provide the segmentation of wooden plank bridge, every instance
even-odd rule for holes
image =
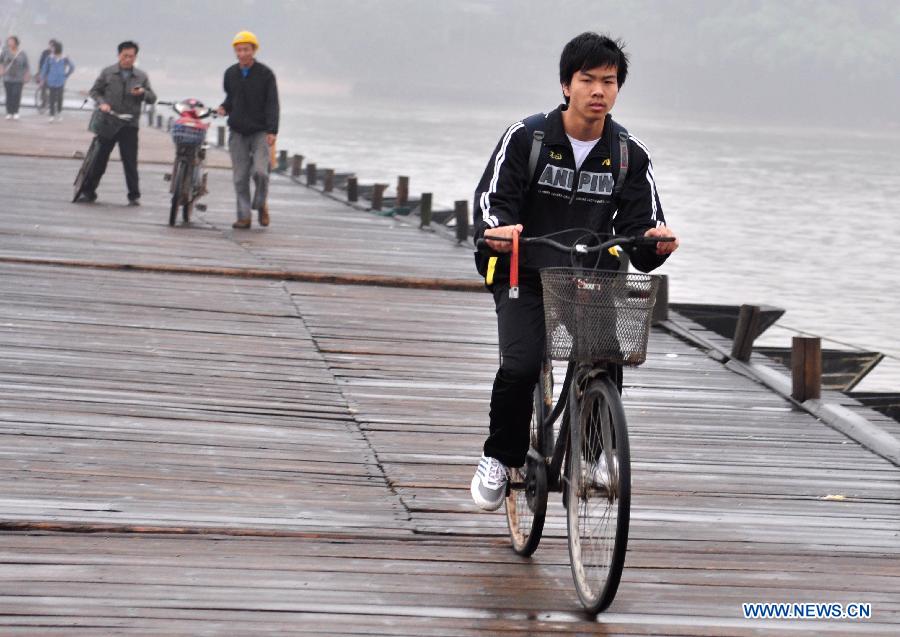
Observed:
[[[626,374],[625,394],[634,458],[632,528],[623,582],[613,607],[594,620],[580,612],[569,574],[562,503],[553,498],[545,538],[533,559],[518,558],[507,546],[504,516],[475,511],[467,487],[481,446],[497,349],[491,297],[471,292],[288,280],[277,273],[301,272],[360,277],[379,275],[474,280],[469,250],[398,219],[367,214],[277,176],[271,188],[272,227],[234,233],[230,171],[211,169],[209,209],[190,227],[168,228],[166,171],[172,148],[161,131],[142,130],[142,208],[127,208],[120,165],[111,161],[96,205],[71,205],[69,185],[78,167],[72,152],[87,148],[86,115],[69,116],[60,126],[26,114],[20,122],[0,122],[0,474],[0,635],[184,634],[455,635],[625,634],[638,635],[898,634],[900,627],[900,475],[896,466],[827,426],[751,378],[732,372],[705,352],[662,330],[654,330],[647,364]],[[742,602],[870,602],[870,619],[744,620]],[[237,277],[241,270],[272,272],[269,277]]]

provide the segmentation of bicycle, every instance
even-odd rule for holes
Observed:
[[[178,211],[181,207],[183,223],[190,224],[190,216],[194,207],[202,211],[206,210],[206,206],[196,202],[199,198],[208,193],[207,184],[208,175],[205,169],[205,159],[208,146],[205,142],[208,125],[201,120],[210,117],[216,117],[215,112],[195,99],[187,99],[179,102],[158,102],[158,104],[171,106],[180,117],[173,125],[171,133],[176,146],[176,154],[171,174],[164,176],[170,183],[171,202],[169,218],[169,225],[174,226],[177,220]]]
[[[572,574],[579,600],[589,613],[596,614],[606,609],[615,598],[624,565],[630,516],[631,478],[630,450],[624,410],[614,376],[617,365],[639,365],[645,360],[651,315],[658,287],[658,277],[644,274],[603,271],[582,266],[587,257],[616,246],[648,245],[674,238],[618,236],[603,242],[593,233],[599,243],[566,245],[547,237],[491,239],[512,242],[509,298],[518,298],[519,244],[545,245],[572,255],[571,268],[547,268],[540,270],[547,339],[547,355],[533,394],[534,407],[526,466],[512,469],[505,504],[512,549],[521,556],[531,556],[539,545],[545,521],[548,492],[561,492],[567,513],[567,540]],[[553,360],[569,361],[558,401],[553,405]],[[562,414],[562,420],[554,438],[554,425]],[[478,249],[486,248],[484,239],[477,240]]]
[[[121,128],[133,119],[132,115],[118,113],[112,110],[105,112],[98,109],[94,109],[89,125],[89,130],[95,134],[85,154],[80,168],[73,183],[73,203],[77,201],[82,193],[85,180],[92,170],[100,150],[101,140],[114,138]],[[82,103],[82,109],[87,101]]]
[[[45,82],[41,81],[36,88],[34,96],[34,104],[36,109],[39,114],[45,114],[49,109],[49,90]]]

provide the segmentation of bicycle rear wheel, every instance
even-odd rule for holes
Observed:
[[[84,159],[73,183],[73,196],[72,203],[76,202],[82,193],[85,181],[92,168],[99,150],[99,140],[95,135],[85,155]]]
[[[567,518],[569,552],[573,577],[579,598],[587,611],[596,614],[606,609],[615,597],[622,573],[627,545],[630,509],[630,455],[624,410],[616,387],[608,377],[599,377],[589,381],[580,398],[572,402],[571,444],[567,467],[567,491],[568,495]]]
[[[552,435],[542,424],[551,410],[546,400],[552,401],[552,366],[548,361],[533,392],[533,412],[530,430],[530,450],[523,469],[512,468],[511,472],[509,493],[506,499],[506,513],[512,548],[519,555],[530,556],[538,547],[542,534],[546,513],[548,487],[547,466],[544,458],[548,448],[552,448]]]

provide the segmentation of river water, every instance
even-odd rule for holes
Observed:
[[[849,346],[883,352],[888,357],[856,389],[870,391],[900,391],[900,341],[896,334],[900,305],[897,238],[900,228],[900,132],[849,130],[841,124],[830,130],[642,119],[617,108],[616,117],[650,148],[661,199],[669,225],[678,232],[683,246],[660,271],[669,275],[672,301],[739,304],[747,303],[775,305],[788,310],[782,320],[757,343],[788,346],[792,335],[802,331],[834,340],[822,346],[843,349]],[[382,181],[394,185],[398,174],[409,175],[411,193],[433,192],[436,203],[449,205],[456,199],[469,199],[497,140],[510,123],[539,109],[444,107],[407,104],[404,109],[370,103],[292,101],[283,108],[279,147],[302,154],[322,167],[355,172],[362,182]]]

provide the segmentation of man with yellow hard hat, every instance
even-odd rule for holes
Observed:
[[[220,115],[228,114],[229,138],[229,149],[232,161],[234,182],[237,200],[237,221],[231,226],[236,229],[248,229],[252,225],[252,208],[258,211],[260,226],[268,226],[270,221],[267,200],[270,164],[270,149],[275,144],[279,122],[279,101],[275,75],[268,67],[254,59],[259,46],[258,38],[250,31],[241,31],[235,35],[232,44],[238,62],[224,72],[225,99],[218,109]],[[251,199],[250,188],[251,177],[255,185],[255,191]]]

